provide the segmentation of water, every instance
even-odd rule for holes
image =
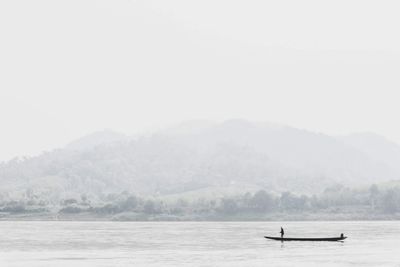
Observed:
[[[392,222],[138,222],[0,222],[0,266],[86,266],[177,266],[243,266],[247,267],[262,266],[400,266],[400,222]],[[350,237],[344,242],[281,242],[264,239],[263,235],[279,235],[280,225],[285,228],[286,236],[337,236],[342,232]]]

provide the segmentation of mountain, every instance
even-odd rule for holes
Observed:
[[[76,140],[66,145],[65,149],[76,150],[85,150],[92,149],[98,146],[103,145],[111,144],[119,142],[127,141],[130,139],[125,135],[114,131],[108,130],[104,130],[102,131],[95,132],[93,133],[85,136]]]
[[[283,125],[251,122],[243,120],[231,120],[220,123],[198,121],[188,122],[153,133],[132,139],[122,134],[106,131],[95,133],[73,142],[64,148],[45,153],[39,156],[0,164],[0,191],[3,195],[22,194],[28,190],[55,200],[73,194],[90,194],[94,196],[127,190],[140,195],[166,195],[187,194],[188,192],[224,194],[224,189],[231,192],[265,189],[271,192],[291,191],[301,193],[317,193],[332,185],[339,184],[357,186],[388,181],[400,178],[400,171],[394,164],[398,149],[396,144],[380,139],[375,142],[364,140],[373,140],[360,135],[339,138]]]
[[[396,144],[395,142],[391,141],[384,137],[373,133],[355,133],[350,135],[338,137],[339,140],[361,151],[367,155],[372,159],[377,162],[384,164],[397,172],[400,172],[400,145]]]

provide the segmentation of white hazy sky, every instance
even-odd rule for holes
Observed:
[[[338,0],[332,1],[200,0],[148,0],[100,1],[68,0],[30,1],[13,0],[0,2],[0,160],[7,160],[17,155],[32,155],[63,145],[76,138],[93,131],[109,128],[129,134],[180,121],[198,118],[220,120],[235,118],[276,122],[331,134],[341,134],[358,131],[374,131],[400,143],[399,113],[400,66],[399,1]]]

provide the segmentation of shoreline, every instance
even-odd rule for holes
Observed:
[[[125,212],[111,215],[98,215],[90,213],[70,214],[41,213],[29,214],[25,213],[21,214],[0,214],[0,221],[83,221],[138,222],[269,222],[292,221],[302,221],[306,222],[311,221],[400,221],[400,214],[394,214],[390,215],[386,214],[350,214],[340,213],[336,214],[318,213],[290,214],[279,213],[271,214],[250,214],[252,215],[247,214],[231,216],[215,215],[184,215],[180,216],[165,214],[149,215]]]

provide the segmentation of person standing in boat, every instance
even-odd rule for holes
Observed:
[[[284,234],[284,230],[281,226],[280,235],[281,233],[281,238],[283,238]]]

